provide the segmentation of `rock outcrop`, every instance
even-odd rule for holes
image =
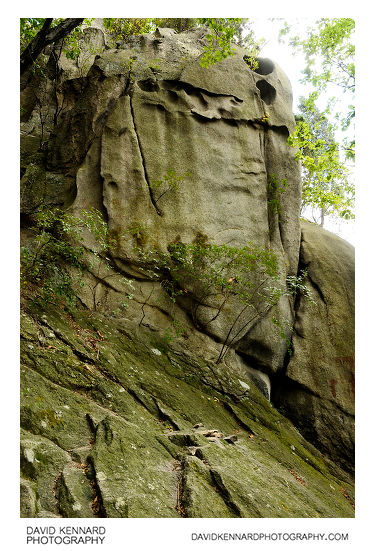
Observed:
[[[293,337],[293,354],[275,386],[275,399],[285,410],[305,436],[316,444],[348,470],[353,471],[354,442],[354,249],[349,243],[311,223],[305,221],[302,225],[301,258],[301,266],[308,268],[308,281],[315,304],[310,303],[305,297],[301,297],[296,305],[296,313]]]
[[[103,214],[112,236],[111,268],[90,269],[83,277],[85,286],[76,289],[82,309],[70,313],[23,303],[22,486],[22,516],[195,517],[352,516],[353,426],[353,255],[350,245],[309,223],[300,228],[300,173],[287,139],[294,126],[289,79],[273,61],[261,58],[255,72],[248,67],[245,50],[237,47],[235,55],[206,69],[199,66],[205,42],[203,29],[178,34],[159,28],[155,34],[132,37],[128,42],[87,57],[84,69],[64,58],[59,61],[60,81],[32,80],[24,85],[21,148],[21,205],[24,241],[31,239],[30,218],[40,206],[58,206],[77,216],[92,206]],[[184,296],[172,302],[161,283],[142,268],[138,250],[167,252],[170,244],[200,242],[241,248],[249,244],[274,252],[282,282],[308,268],[307,284],[316,305],[299,296],[283,296],[277,305],[239,332],[222,363],[216,362],[239,306],[232,298],[222,309],[216,296],[201,302],[193,320]],[[98,51],[105,41],[101,28],[86,29],[87,41],[94,41]],[[118,275],[132,279],[132,297],[123,311],[128,282]],[[283,340],[272,317],[285,321]],[[43,111],[32,95],[43,97]],[[193,288],[187,288],[191,301],[197,300]]]
[[[304,439],[294,426],[274,408],[258,389],[244,369],[234,365],[229,370],[188,350],[183,341],[162,354],[160,337],[146,328],[124,320],[116,320],[91,312],[64,313],[56,307],[50,306],[41,310],[35,307],[32,316],[22,313],[22,402],[21,419],[22,517],[351,517],[353,513],[353,491],[350,478]],[[209,346],[208,339],[202,337],[201,347]]]

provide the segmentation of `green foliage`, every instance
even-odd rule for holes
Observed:
[[[161,341],[161,347],[159,343],[158,347],[162,353],[167,353],[169,346],[173,343],[175,339],[183,337],[186,333],[186,329],[183,325],[179,320],[172,318],[172,326],[165,328]]]
[[[29,43],[34,39],[36,35],[42,27],[45,21],[45,18],[20,18],[20,49],[22,53]]]
[[[288,276],[284,285],[280,280],[277,257],[272,251],[251,245],[240,248],[224,245],[209,244],[202,235],[190,244],[178,242],[169,244],[167,253],[154,250],[145,252],[138,248],[140,264],[152,278],[158,281],[173,302],[179,301],[190,313],[193,323],[200,329],[209,330],[209,325],[220,317],[225,315],[230,324],[216,363],[221,362],[231,347],[260,320],[268,314],[279,302],[282,296],[290,296],[303,295],[313,302],[304,281],[307,275],[306,270],[296,276]],[[274,318],[274,322],[281,330],[281,336],[286,339],[286,333],[281,322]],[[164,337],[171,341],[172,333],[170,328]],[[201,307],[205,307],[204,318],[198,314]],[[288,350],[292,349],[288,340]],[[207,311],[212,311],[208,317]]]
[[[34,229],[36,236],[29,245],[21,248],[21,286],[27,286],[33,284],[41,287],[42,298],[48,301],[54,296],[65,300],[71,305],[73,294],[70,277],[63,269],[63,265],[67,264],[82,270],[82,257],[84,250],[81,244],[72,245],[70,237],[77,233],[77,225],[74,219],[60,210],[41,209],[34,216]]]
[[[200,25],[200,20],[197,18],[157,18],[152,20],[156,27],[165,28],[163,27],[169,28],[173,28],[178,33],[182,32],[187,31]]]
[[[260,42],[257,42],[248,20],[243,18],[135,18],[131,19],[113,18],[105,18],[105,26],[111,38],[110,46],[115,47],[117,41],[127,40],[134,35],[153,32],[159,27],[173,28],[177,32],[183,32],[199,26],[207,27],[210,31],[205,37],[208,43],[204,51],[201,61],[201,66],[206,67],[234,54],[233,43],[248,49],[248,63],[253,70],[257,67],[256,57],[260,48]]]
[[[287,189],[288,185],[287,179],[280,180],[275,174],[270,174],[268,180],[267,184],[268,206],[269,210],[272,214],[276,214],[280,215],[281,213],[280,195]]]
[[[184,325],[178,320],[174,318],[173,318],[172,322],[172,326],[175,337],[178,338],[182,337],[186,335],[186,329]]]
[[[113,47],[117,41],[126,40],[131,36],[136,35],[153,32],[155,31],[157,27],[165,28],[172,28],[178,32],[186,31],[199,25],[199,19],[189,18],[131,18],[127,19],[121,18],[105,18],[104,21],[105,26],[112,40],[110,44]]]
[[[149,18],[130,18],[126,19],[122,18],[105,18],[104,21],[105,27],[110,37],[109,46],[115,47],[117,41],[126,40],[133,35],[137,35],[151,32],[154,28],[153,20]]]
[[[154,195],[154,203],[156,204],[165,194],[179,190],[181,185],[186,178],[190,176],[189,171],[182,175],[177,176],[176,172],[172,169],[168,169],[164,177],[160,180],[155,181],[151,183],[151,188]]]
[[[105,18],[104,23],[109,39],[109,47],[117,47],[115,43],[128,40],[130,36],[153,32],[159,27],[169,27],[181,32],[200,26],[207,27],[210,31],[205,38],[208,43],[205,48],[201,61],[201,66],[206,67],[234,54],[233,43],[248,49],[247,61],[252,70],[257,67],[256,57],[262,44],[256,40],[248,19],[240,18]],[[82,34],[83,25],[89,26],[94,19],[84,19],[83,24],[76,27],[65,37],[60,45],[68,58],[78,60],[82,54],[80,42]],[[25,50],[26,46],[31,42],[43,25],[46,20],[45,18],[20,18],[20,32],[21,52]],[[62,22],[64,18],[57,18],[52,21],[51,28],[55,27]]]
[[[235,27],[229,23],[231,22],[238,23],[242,20],[238,18],[234,19],[220,18],[203,18],[201,20],[204,25],[209,28],[210,32],[204,37],[208,41],[208,45],[205,50],[200,62],[202,67],[207,67],[210,65],[220,61],[234,54],[232,43],[235,33]]]
[[[305,282],[308,275],[308,271],[306,267],[295,276],[287,276],[286,281],[286,295],[293,297],[299,297],[304,296],[311,304],[316,305],[316,303],[312,297],[310,291]],[[293,325],[286,318],[279,319],[274,316],[272,318],[272,323],[279,328],[281,338],[287,341],[288,346],[287,351],[291,357],[293,353],[292,341],[288,336],[289,333],[291,335],[293,331]]]
[[[327,91],[328,87],[336,86],[339,93],[329,99],[326,114],[332,113],[332,108],[349,96],[353,99],[355,91],[355,47],[353,43],[353,37],[355,29],[355,23],[353,19],[347,18],[322,18],[315,22],[314,26],[309,28],[305,37],[293,36],[289,39],[289,45],[297,52],[302,52],[305,57],[306,65],[304,70],[302,82],[312,84],[316,91],[315,98],[322,92]],[[339,109],[335,115],[336,120],[340,122],[343,131],[348,129],[355,116],[355,109],[352,101],[344,107]],[[354,158],[354,139],[347,140],[347,158]],[[291,27],[286,23],[280,34],[284,36],[291,32]]]
[[[145,245],[146,241],[146,232],[147,226],[143,224],[139,223],[134,223],[131,225],[129,225],[125,232],[129,234],[135,239],[137,246],[141,246]]]
[[[293,350],[292,343],[291,339],[287,336],[287,334],[291,334],[293,330],[293,327],[289,320],[288,320],[284,318],[280,320],[274,316],[272,318],[272,322],[275,326],[279,328],[280,333],[280,337],[285,340],[286,340],[287,344],[287,351],[290,357],[291,356],[293,355]]]
[[[261,122],[265,124],[268,124],[269,123],[269,119],[270,115],[269,112],[266,111],[264,116],[262,117]],[[257,64],[258,66],[258,63]]]
[[[234,54],[235,51],[233,47],[234,44],[246,48],[248,53],[245,59],[250,68],[254,70],[259,66],[256,58],[263,42],[256,40],[248,19],[240,18],[200,18],[199,23],[207,28],[211,31],[204,37],[208,42],[200,62],[202,67],[207,67],[224,59]]]
[[[160,283],[173,302],[179,299],[187,302],[193,322],[199,327],[210,325],[225,311],[231,319],[231,326],[217,362],[222,361],[229,347],[258,319],[264,316],[269,309],[276,305],[283,293],[282,289],[278,282],[279,278],[276,255],[270,251],[254,246],[240,248],[206,243],[202,238],[191,244],[171,243],[168,248],[168,253],[162,253],[157,251],[139,252],[143,265]],[[211,317],[203,322],[198,317],[198,311],[203,306],[209,307],[213,312]],[[233,310],[228,302],[232,296],[240,303],[239,309]]]
[[[355,84],[355,66],[354,61],[355,47],[351,40],[355,29],[355,20],[348,18],[321,18],[308,30],[305,38],[294,36],[290,38],[289,43],[293,49],[303,52],[306,62],[303,81],[311,83],[319,90],[325,90],[328,84],[334,84],[346,91],[354,92]],[[290,33],[291,28],[286,24],[281,32],[282,36]]]
[[[82,36],[82,31],[85,26],[89,26],[92,22],[94,18],[85,18],[82,24],[74,28],[62,41],[62,49],[68,58],[77,60],[81,52],[80,43],[80,39]],[[20,18],[20,48],[22,53],[30,42],[34,39],[37,34],[41,29],[46,20],[45,18]],[[52,20],[51,28],[54,28],[64,21],[64,18],[56,18]]]
[[[291,296],[302,296],[306,297],[309,302],[313,304],[316,304],[312,297],[310,292],[306,286],[305,281],[308,275],[308,268],[304,268],[299,274],[295,276],[287,276],[286,280],[287,286],[288,291]]]
[[[148,61],[148,66],[153,72],[157,72],[160,71],[160,65],[161,59],[159,58],[155,58]]]
[[[83,210],[80,217],[75,217],[59,209],[52,209],[44,208],[33,215],[35,237],[29,244],[21,249],[21,286],[36,286],[40,291],[40,298],[44,301],[54,301],[59,298],[70,307],[74,306],[76,298],[76,286],[83,286],[82,274],[88,270],[97,278],[97,282],[91,287],[93,298],[94,309],[96,309],[96,292],[98,284],[102,281],[117,274],[101,274],[110,270],[110,260],[107,254],[113,243],[109,233],[107,225],[100,212],[95,209]],[[93,259],[88,262],[85,256],[87,249],[84,244],[89,236],[93,243],[91,250]],[[131,281],[124,278],[120,278],[131,288]]]
[[[296,158],[301,161],[302,169],[302,209],[309,205],[321,211],[323,221],[325,215],[336,215],[346,219],[353,218],[354,194],[354,187],[350,180],[350,173],[340,155],[340,147],[335,138],[333,125],[329,123],[327,117],[318,110],[314,101],[316,96],[312,95],[307,100],[302,98],[299,108],[302,114],[299,119],[295,130],[288,140],[289,145],[297,148]]]
[[[85,77],[90,67],[91,56],[100,54],[103,50],[103,48],[95,48],[91,46],[86,49],[79,49],[77,60],[78,67],[79,69],[80,77]]]
[[[110,235],[108,225],[99,211],[93,207],[88,210],[83,210],[81,213],[82,218],[73,218],[75,224],[77,229],[76,231],[80,237],[80,228],[86,228],[93,237],[95,242],[93,250],[96,255],[108,252],[111,247],[115,246],[115,240]]]
[[[355,115],[353,98],[355,91],[355,66],[354,61],[355,49],[353,41],[355,26],[354,20],[349,18],[321,18],[312,25],[303,36],[293,35],[293,28],[286,23],[280,34],[282,39],[289,35],[289,44],[295,53],[299,52],[304,55],[306,64],[303,73],[302,82],[313,86],[314,90],[307,99],[301,98],[299,119],[296,130],[289,140],[290,145],[298,148],[297,158],[302,162],[303,190],[303,207],[310,206],[320,211],[321,226],[326,215],[334,215],[347,219],[353,218],[354,196],[354,186],[351,181],[349,163],[355,160],[355,140],[353,135],[342,135],[338,141],[336,137],[338,128],[343,132],[350,131]],[[324,99],[326,106],[323,110],[317,108],[317,102],[321,104],[325,95],[336,88],[337,93],[328,99]]]

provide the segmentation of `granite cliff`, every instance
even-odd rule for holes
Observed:
[[[86,268],[74,290],[78,303],[72,309],[61,301],[35,301],[36,285],[26,284],[21,300],[21,515],[34,517],[353,517],[354,393],[354,251],[348,243],[313,224],[300,221],[301,172],[286,139],[295,126],[291,107],[292,93],[288,79],[274,61],[260,58],[257,70],[249,68],[245,51],[238,47],[234,56],[205,69],[199,63],[205,42],[202,28],[178,34],[170,29],[158,29],[155,34],[133,37],[114,49],[106,47],[103,30],[93,27],[84,31],[89,53],[81,66],[62,56],[53,68],[51,58],[44,78],[27,74],[21,86],[21,238],[23,247],[31,250],[36,236],[34,214],[42,208],[57,209],[78,218],[92,207],[103,216],[111,238],[103,263],[98,257],[91,234],[84,237]],[[221,251],[258,250],[258,262],[270,251],[278,269],[280,297],[274,304],[250,303],[256,315],[249,319],[249,307],[243,308],[244,296],[226,285],[236,274],[223,283],[227,293],[201,291],[203,276],[188,274],[175,297],[166,283],[172,271],[150,271],[150,255],[156,255],[156,263],[170,254],[172,246],[215,247],[216,260]],[[282,293],[287,281],[295,281],[305,272],[304,292]],[[268,286],[269,264],[259,285]],[[65,263],[60,269],[75,271]]]

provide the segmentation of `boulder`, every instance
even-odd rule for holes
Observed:
[[[84,237],[86,272],[71,272],[78,308],[34,300],[32,285],[27,285],[23,296],[21,324],[22,515],[26,517],[353,517],[354,262],[352,246],[309,222],[300,224],[301,170],[286,140],[294,127],[290,82],[274,61],[260,58],[257,70],[249,68],[246,51],[236,46],[234,55],[206,69],[200,63],[206,41],[202,28],[178,34],[165,28],[105,48],[100,20],[94,30],[86,29],[83,41],[87,47],[93,37],[100,53],[89,52],[87,67],[62,60],[59,99],[64,108],[51,124],[56,108],[53,82],[30,81],[23,91],[21,184],[22,236],[26,246],[33,240],[32,214],[41,207],[61,207],[77,217],[92,206],[103,214],[112,243],[104,259],[94,255],[94,237]],[[285,296],[270,310],[244,309],[240,298],[212,293],[202,297],[202,280],[185,278],[175,296],[162,269],[154,265],[177,243],[238,247],[252,246],[274,253],[278,267],[280,288],[285,289],[287,276],[295,276],[307,268],[306,284],[313,301],[303,295]],[[32,84],[45,88],[48,122],[42,130]]]
[[[242,247],[249,244],[271,249],[278,257],[281,286],[287,275],[295,275],[298,267],[300,232],[299,228],[300,174],[293,150],[287,145],[287,137],[294,127],[289,80],[274,61],[261,59],[257,71],[252,71],[247,64],[245,50],[237,48],[234,56],[205,69],[200,66],[203,44],[200,30],[179,34],[159,32],[134,38],[119,49],[103,51],[87,74],[85,87],[75,106],[63,116],[53,138],[48,159],[50,170],[76,170],[76,199],[72,206],[73,213],[92,206],[104,212],[117,245],[112,251],[112,258],[120,269],[145,279],[145,275],[134,269],[140,263],[134,247],[165,252],[170,242],[192,243],[201,237],[210,243]],[[287,346],[272,323],[270,314],[249,324],[246,315],[237,322],[235,346],[247,355],[251,366],[273,374],[282,365]],[[197,312],[197,322],[213,337],[224,341],[242,304],[230,304],[211,322],[220,303],[211,297]],[[284,298],[276,309],[276,315],[291,325],[293,318],[292,302]],[[270,194],[270,179],[288,184],[274,198]],[[179,189],[168,189],[168,173],[180,180]],[[193,300],[198,300],[199,292],[190,290]]]
[[[300,266],[307,269],[307,284],[314,303],[302,296],[298,298],[296,305],[296,315],[292,340],[293,354],[273,388],[275,400],[294,421],[304,435],[346,468],[352,471],[354,463],[354,304],[355,297],[354,276],[354,248],[348,242],[310,222],[302,222],[302,233]]]

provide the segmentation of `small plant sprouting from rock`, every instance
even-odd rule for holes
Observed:
[[[88,268],[97,281],[92,285],[85,283],[91,290],[93,302],[93,309],[96,310],[98,306],[97,299],[97,291],[99,284],[113,278],[118,279],[130,289],[125,295],[126,299],[132,300],[134,288],[131,281],[125,277],[113,272],[109,255],[110,249],[116,246],[116,240],[110,236],[108,225],[103,218],[100,212],[93,208],[82,211],[82,215],[83,227],[86,228],[94,239],[94,245],[91,249],[93,256],[88,263]],[[125,299],[120,306],[121,310],[125,309],[128,303]]]
[[[155,181],[151,184],[151,188],[153,193],[154,199],[155,204],[164,196],[168,193],[178,191],[185,178],[189,177],[190,173],[188,172],[182,175],[178,176],[174,170],[168,169],[164,177],[160,180]]]
[[[63,298],[70,305],[74,299],[74,294],[71,284],[71,278],[62,268],[62,264],[66,263],[80,270],[82,265],[82,257],[84,250],[82,245],[73,245],[66,237],[75,231],[75,227],[70,217],[58,209],[42,209],[33,215],[35,237],[28,245],[21,248],[21,286],[25,287],[33,284],[41,287],[43,299],[48,301],[56,297]]]
[[[287,278],[286,284],[281,283],[277,258],[272,251],[251,245],[240,248],[224,245],[214,245],[198,239],[195,243],[187,244],[179,242],[169,244],[168,253],[154,251],[145,252],[138,250],[140,261],[151,276],[158,280],[165,291],[173,302],[177,301],[189,311],[193,322],[199,329],[209,330],[209,326],[221,316],[225,316],[228,324],[228,330],[223,340],[217,363],[222,361],[231,347],[235,344],[277,305],[282,296],[293,296],[298,292],[306,294],[307,290],[303,283],[304,275]]]
[[[244,56],[244,60],[247,65],[249,66],[252,71],[254,71],[258,68],[259,64],[258,59],[257,61],[257,56],[259,52],[257,47],[258,46],[254,45],[249,53],[249,55]]]
[[[124,69],[126,69],[129,73],[129,75],[132,82],[134,79],[133,69],[135,62],[137,58],[135,55],[133,55],[130,57],[125,61],[124,61],[122,65]]]
[[[284,318],[281,320],[273,316],[272,318],[272,322],[275,326],[279,328],[280,333],[280,337],[285,340],[286,340],[287,344],[287,351],[290,357],[293,353],[292,341],[291,340],[287,335],[287,333],[292,335],[293,327],[290,321]]]
[[[151,263],[154,276],[158,278],[163,288],[174,302],[178,299],[188,307],[194,324],[200,328],[207,327],[223,314],[229,315],[231,325],[217,361],[221,362],[229,348],[257,318],[262,317],[269,306],[277,303],[281,291],[276,284],[278,277],[278,270],[276,258],[272,252],[253,246],[238,248],[225,245],[214,245],[200,241],[191,244],[175,243],[169,244],[169,253],[152,252],[140,254],[146,265]],[[203,320],[199,314],[202,307],[208,307],[212,314]],[[234,298],[241,304],[235,309],[229,305],[230,298]]]
[[[157,347],[159,348],[161,352],[166,352],[169,346],[174,340],[176,338],[184,337],[186,334],[186,328],[182,322],[176,318],[174,316],[175,299],[172,299],[173,307],[169,314],[172,320],[171,326],[165,328],[163,335],[161,339],[161,345]],[[147,305],[149,305],[149,301],[155,290],[154,284],[148,295],[145,299],[141,305],[141,318],[138,325],[147,325],[143,323],[146,316],[145,307]],[[155,301],[160,305],[162,301],[159,299]]]
[[[79,70],[79,74],[80,78],[85,77],[92,64],[92,56],[96,56],[101,54],[104,50],[102,47],[98,48],[92,47],[94,46],[90,46],[86,49],[80,49],[77,59],[77,66]]]
[[[164,330],[162,338],[162,344],[161,348],[167,349],[169,345],[170,345],[174,342],[175,338],[179,338],[185,336],[186,330],[182,323],[178,320],[172,317],[172,325]]]
[[[141,246],[145,244],[147,236],[146,235],[147,226],[144,224],[138,223],[136,222],[130,225],[129,225],[125,231],[125,233],[129,234],[135,241],[137,244],[137,246]]]
[[[269,119],[270,115],[269,112],[265,112],[265,114],[262,118],[262,120],[261,118],[262,123],[268,124],[269,123]]]
[[[289,276],[286,278],[287,286],[289,291],[292,296],[302,296],[306,297],[309,302],[315,305],[317,304],[312,297],[310,292],[305,283],[305,281],[308,276],[308,268],[304,268],[297,276]]]
[[[158,72],[160,72],[160,64],[161,60],[160,58],[156,58],[148,61],[148,66],[151,70],[153,73]]]
[[[295,276],[287,276],[286,281],[287,294],[293,297],[304,296],[308,301],[314,305],[316,305],[316,303],[312,297],[310,291],[306,285],[305,281],[308,275],[308,271],[306,267],[305,269]],[[287,349],[289,356],[293,356],[293,348],[291,339],[286,334],[292,335],[293,331],[293,326],[290,321],[284,318],[281,320],[273,316],[272,321],[279,329],[281,338],[287,341],[288,348]]]
[[[280,215],[281,213],[280,195],[287,189],[288,185],[287,179],[280,180],[275,174],[270,174],[267,184],[268,204],[269,210],[272,214],[276,214]]]

